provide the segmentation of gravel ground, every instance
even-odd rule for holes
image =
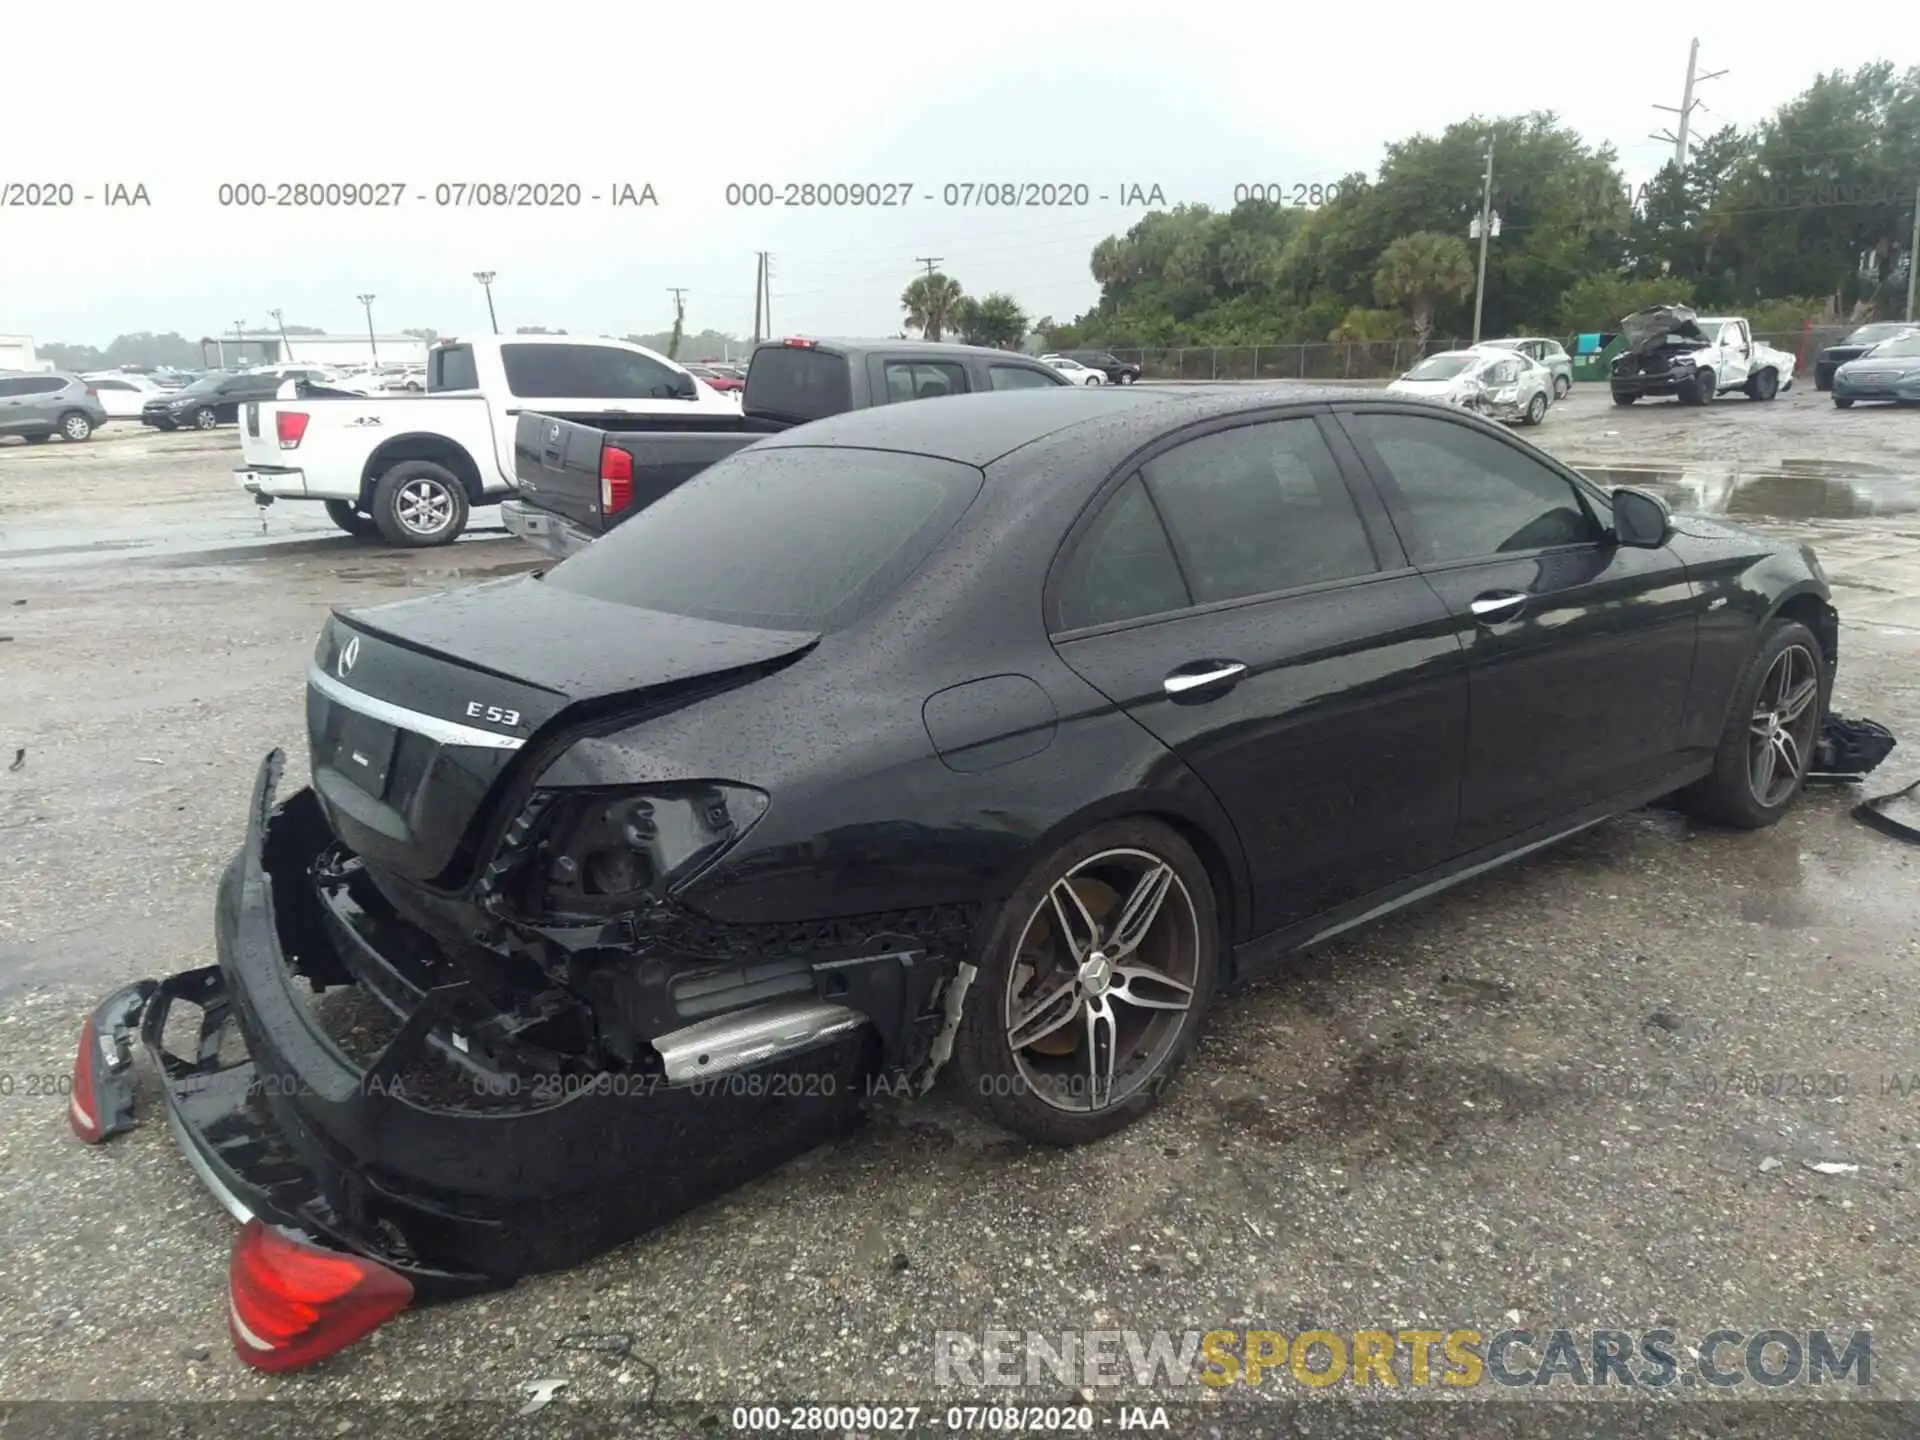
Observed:
[[[441,553],[399,554],[337,536],[313,507],[256,508],[230,484],[234,435],[141,436],[113,430],[91,445],[0,449],[0,1224],[0,1400],[528,1401],[530,1383],[563,1378],[562,1402],[670,1400],[693,1408],[811,1399],[946,1404],[982,1394],[935,1386],[934,1331],[1501,1328],[1740,1329],[1873,1329],[1873,1396],[1920,1398],[1914,1168],[1920,1165],[1920,1010],[1914,853],[1851,820],[1851,794],[1816,793],[1774,831],[1730,836],[1657,808],[1628,816],[1330,947],[1220,1010],[1169,1103],[1127,1133],[1075,1153],[1036,1150],[970,1119],[950,1096],[878,1111],[871,1126],[599,1260],[492,1297],[411,1313],[313,1371],[270,1379],[231,1357],[222,1290],[232,1227],[155,1124],[93,1151],[73,1141],[60,1088],[83,1011],[118,983],[208,962],[214,880],[240,838],[247,786],[264,750],[301,744],[302,671],[325,611],[532,567],[532,552],[484,532]],[[1920,734],[1919,428],[1910,414],[1835,409],[1811,390],[1697,412],[1655,401],[1620,411],[1583,387],[1532,438],[1576,462],[1819,544],[1843,611],[1838,708]],[[1745,1092],[1748,1073],[1824,1077],[1813,1095]],[[1874,1433],[1875,1409],[1855,1405],[1804,1433]],[[1893,789],[1917,769],[1903,746],[1869,788]],[[1072,1400],[1072,1386],[994,1393],[995,1400]]]

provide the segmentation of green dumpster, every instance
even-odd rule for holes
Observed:
[[[1572,358],[1574,381],[1603,381],[1607,379],[1612,361],[1625,347],[1624,336],[1608,333],[1586,333],[1569,337],[1566,347]]]

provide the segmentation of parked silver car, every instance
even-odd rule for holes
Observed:
[[[21,436],[33,443],[45,442],[57,434],[69,442],[83,442],[108,421],[109,415],[93,387],[79,377],[65,372],[0,373],[0,436]]]
[[[1480,348],[1496,348],[1518,352],[1546,367],[1552,373],[1552,398],[1556,401],[1564,397],[1570,389],[1573,381],[1573,359],[1558,341],[1542,337],[1511,337],[1481,342]]]
[[[1427,357],[1387,387],[1386,393],[1429,400],[1471,410],[1502,422],[1536,426],[1543,421],[1552,402],[1553,375],[1546,367],[1527,356],[1496,348],[1441,352]]]

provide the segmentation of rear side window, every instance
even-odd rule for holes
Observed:
[[[846,412],[852,408],[849,361],[843,356],[812,348],[779,346],[757,349],[750,362],[742,402],[744,411],[803,422]]]
[[[471,345],[436,349],[431,355],[429,367],[429,391],[475,390],[479,388],[474,352]]]
[[[1063,568],[1058,596],[1060,630],[1074,630],[1187,609],[1192,602],[1166,534],[1138,475],[1130,478],[1107,502]]]
[[[1056,373],[1047,373],[1031,367],[1002,365],[989,365],[988,372],[991,389],[998,391],[1028,388],[1056,388],[1065,383],[1064,378]]]
[[[979,469],[949,460],[891,452],[825,447],[744,449],[701,473],[546,573],[546,582],[560,590],[632,607],[770,629],[822,632],[844,627],[886,598],[929,556],[977,496],[985,478]]]
[[[15,393],[36,394],[47,394],[56,393],[66,389],[70,382],[57,377],[35,377],[27,380],[22,391]]]
[[[927,361],[885,361],[884,368],[888,403],[967,393],[970,388],[964,367],[958,363]]]
[[[1142,467],[1148,486],[1178,549],[1197,604],[1212,603],[1371,574],[1379,568],[1363,522],[1332,454],[1311,417],[1250,424],[1206,435],[1161,454]]]
[[[106,379],[90,382],[93,389],[100,391],[130,392],[137,388],[126,382]]]
[[[641,354],[605,346],[555,344],[510,344],[502,346],[502,359],[509,389],[516,397],[532,399],[589,397],[599,399],[671,399],[682,393],[683,382],[678,372]]]

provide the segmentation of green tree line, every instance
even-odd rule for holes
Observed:
[[[1419,135],[1389,145],[1375,175],[1350,174],[1312,209],[1248,198],[1224,210],[1190,204],[1152,213],[1095,246],[1090,264],[1101,291],[1097,306],[1067,324],[1042,323],[1044,343],[1056,348],[1266,344],[1385,339],[1471,332],[1478,243],[1469,234],[1479,214],[1488,145],[1493,153],[1492,202],[1501,225],[1488,244],[1482,333],[1564,333],[1614,329],[1621,316],[1651,303],[1683,303],[1747,313],[1759,331],[1797,328],[1804,320],[1900,318],[1920,168],[1920,65],[1901,72],[1884,60],[1849,73],[1828,72],[1749,132],[1728,126],[1697,141],[1682,172],[1672,162],[1638,190],[1630,188],[1611,147],[1589,144],[1551,113],[1461,120],[1437,136]]]

